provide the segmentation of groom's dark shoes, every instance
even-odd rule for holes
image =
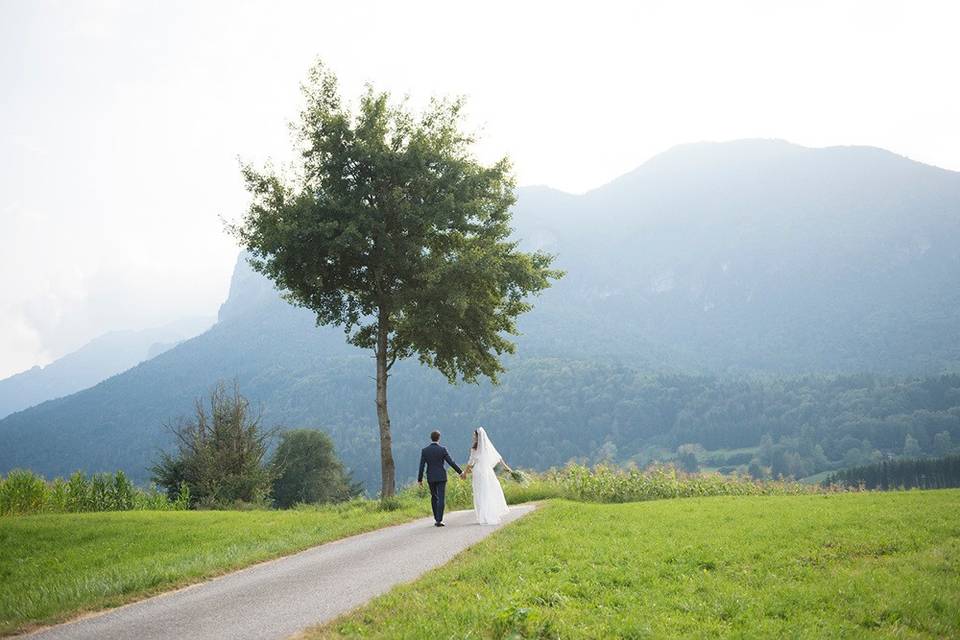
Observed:
[[[435,522],[435,527],[443,527],[446,525],[442,522]]]

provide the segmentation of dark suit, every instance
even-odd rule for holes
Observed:
[[[418,482],[423,481],[424,467],[427,471],[427,479],[431,494],[431,503],[435,520],[439,523],[443,519],[445,496],[445,488],[447,476],[444,466],[445,462],[451,466],[458,474],[463,473],[450,456],[446,449],[435,442],[422,449],[418,472]]]

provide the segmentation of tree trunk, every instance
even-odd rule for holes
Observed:
[[[387,405],[387,391],[388,369],[387,359],[388,341],[388,328],[386,315],[381,311],[378,320],[378,331],[376,353],[376,404],[379,427],[380,439],[381,471],[382,482],[381,497],[389,497],[395,495],[395,467],[392,452],[392,443]]]

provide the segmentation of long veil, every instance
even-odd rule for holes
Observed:
[[[472,481],[474,505],[478,524],[497,524],[508,511],[508,507],[503,492],[493,468],[501,461],[501,457],[483,428],[477,428],[477,448],[471,453],[471,460],[474,470]]]
[[[475,466],[488,469],[492,469],[502,460],[501,456],[485,431],[483,427],[477,428],[478,442],[476,452],[476,459]]]

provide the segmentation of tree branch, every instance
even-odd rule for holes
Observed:
[[[389,358],[388,362],[386,366],[386,370],[389,371],[398,358],[399,354],[399,349],[394,348],[392,353]]]

